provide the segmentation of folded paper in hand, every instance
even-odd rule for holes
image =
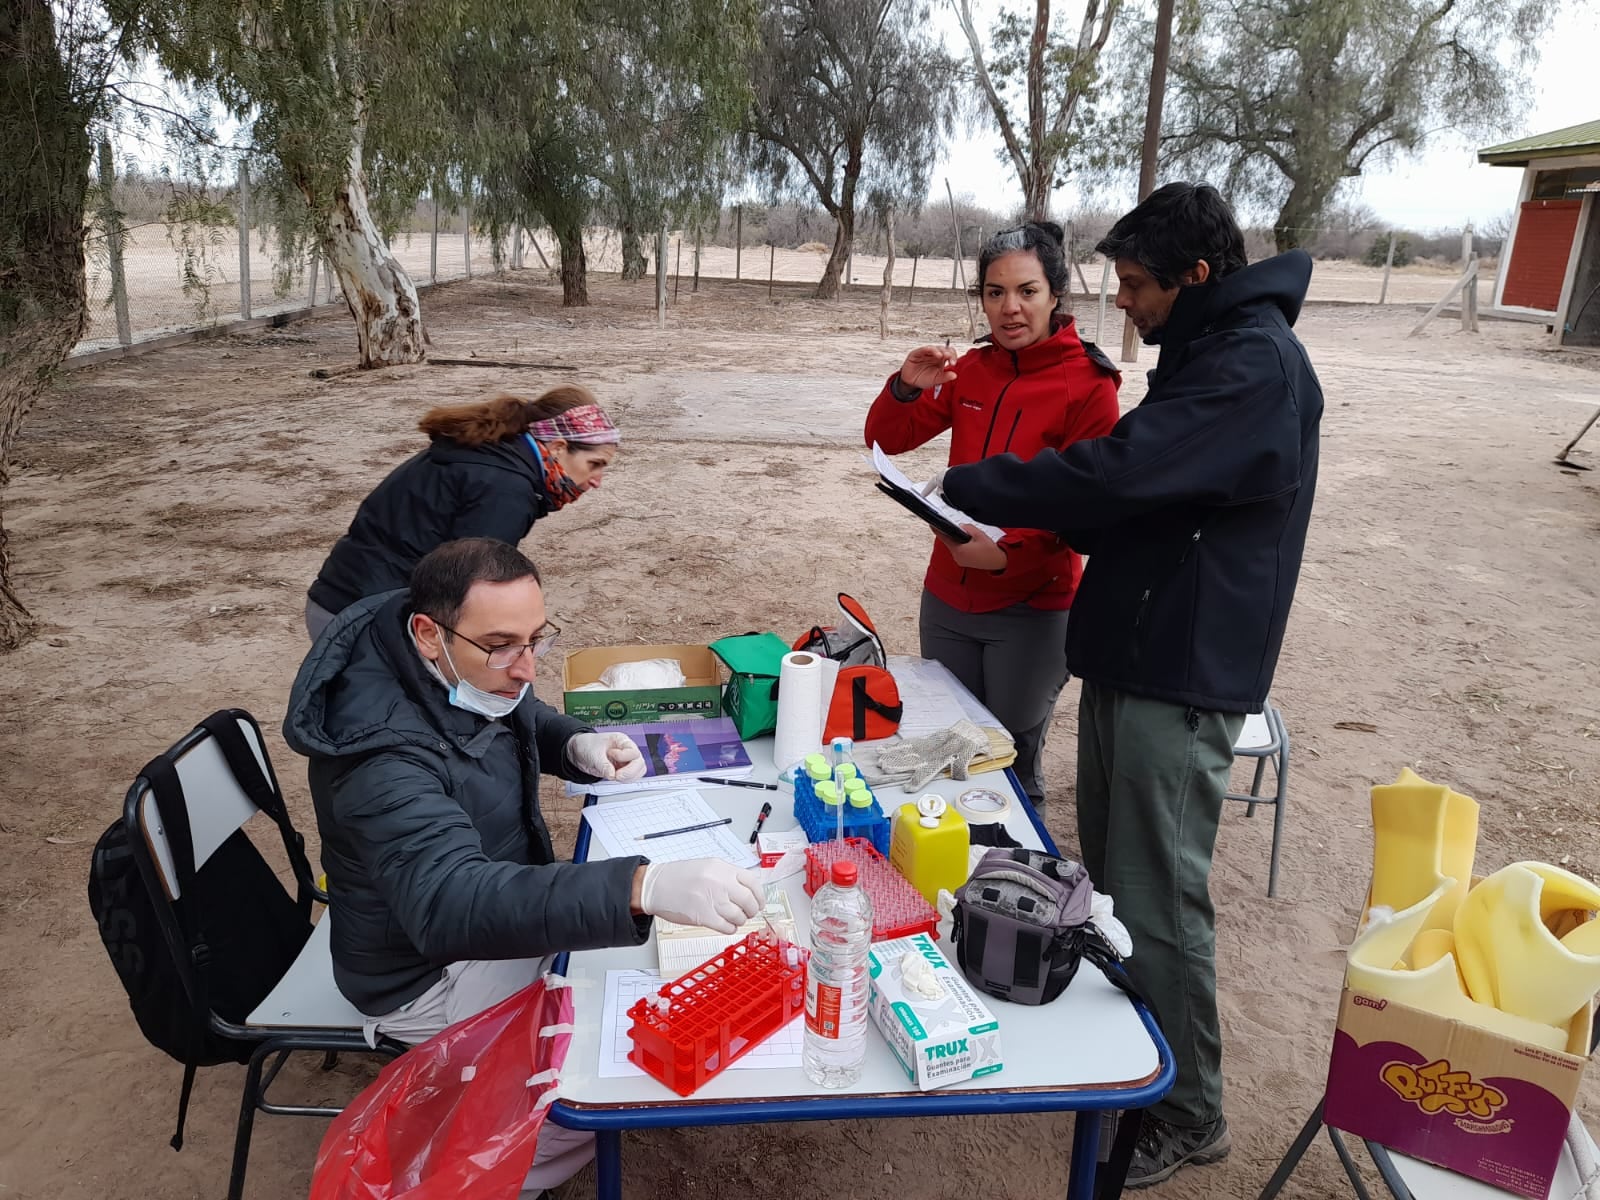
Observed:
[[[997,543],[1004,537],[1005,531],[999,527],[980,523],[945,501],[941,492],[923,496],[928,507],[958,526],[970,524]],[[923,486],[913,482],[902,472],[882,450],[879,444],[873,443],[871,459],[872,465],[885,482],[901,489],[921,495]]]

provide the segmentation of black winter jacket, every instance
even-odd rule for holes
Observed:
[[[355,1006],[370,1015],[386,1015],[424,992],[457,960],[530,958],[567,950],[639,944],[649,935],[649,919],[630,914],[632,878],[643,857],[579,864],[556,862],[537,796],[541,766],[562,778],[593,781],[566,764],[565,743],[588,727],[529,696],[504,721],[492,721],[449,705],[447,689],[427,672],[406,630],[410,594],[399,592],[360,601],[343,612],[314,644],[294,683],[283,731],[290,748],[310,758],[308,771],[328,884],[335,982]]]
[[[1051,529],[1090,558],[1074,602],[1067,635],[1069,668],[1085,680],[1134,694],[1221,712],[1256,712],[1268,695],[1301,565],[1317,474],[1322,393],[1303,346],[1292,331],[1309,282],[1312,260],[1302,251],[1293,251],[1244,268],[1214,283],[1182,289],[1162,333],[1160,355],[1145,399],[1106,435],[1023,461],[1009,454],[947,470],[942,486],[947,500],[981,522]]]
[[[489,537],[516,545],[527,535],[535,521],[551,511],[542,473],[521,437],[472,448],[440,437],[391,472],[360,504],[347,533],[336,542],[307,593],[312,601],[335,614],[361,598],[409,586],[410,571],[423,556],[445,542],[466,537]]]

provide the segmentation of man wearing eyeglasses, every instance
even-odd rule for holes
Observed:
[[[290,747],[307,757],[329,895],[334,978],[342,993],[367,1016],[366,1033],[414,1044],[516,992],[537,978],[554,953],[645,942],[652,914],[729,933],[763,906],[758,876],[717,859],[655,864],[640,856],[577,864],[557,860],[539,805],[540,772],[579,782],[638,779],[645,770],[639,750],[626,736],[601,734],[530,696],[537,658],[555,642],[536,567],[515,548],[493,539],[464,539],[440,546],[417,563],[409,589],[361,600],[342,612],[316,640],[294,683],[283,733]],[[592,1155],[592,1137],[546,1124],[527,1186],[550,1188],[574,1174]]]

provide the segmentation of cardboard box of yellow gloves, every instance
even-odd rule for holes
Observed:
[[[1405,771],[1394,785],[1373,787],[1374,868],[1361,928],[1350,948],[1327,1084],[1325,1118],[1329,1125],[1511,1192],[1541,1200],[1548,1195],[1588,1055],[1593,997],[1600,988],[1600,887],[1547,863],[1515,863],[1480,878],[1474,874],[1478,809],[1474,800]]]

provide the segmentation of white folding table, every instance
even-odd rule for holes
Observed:
[[[1070,1110],[1077,1112],[1068,1189],[1069,1200],[1091,1200],[1102,1113],[1147,1107],[1169,1092],[1176,1074],[1171,1054],[1150,1013],[1108,982],[1099,970],[1085,966],[1058,1000],[1043,1007],[988,1000],[1001,1026],[1004,1069],[1000,1074],[929,1092],[910,1091],[907,1078],[875,1027],[869,1031],[867,1057],[861,1080],[851,1088],[826,1092],[810,1082],[799,1068],[724,1071],[686,1099],[649,1077],[603,1078],[598,1073],[601,1044],[601,1002],[607,970],[655,970],[657,962],[653,938],[642,946],[571,953],[561,970],[576,988],[577,1024],[550,1119],[565,1127],[594,1131],[597,1138],[597,1193],[601,1200],[621,1200],[621,1135],[626,1129],[817,1120]],[[968,781],[937,780],[926,789],[951,798],[978,785],[1011,793],[1012,801],[1005,827],[1023,845],[1055,851],[1051,841],[1010,770],[979,775]],[[766,830],[794,829],[791,793],[692,783],[720,815],[732,817],[735,830],[752,830],[762,802],[774,803]],[[747,742],[756,780],[774,780],[770,737]],[[800,930],[809,928],[809,903],[798,875],[784,882]],[[607,856],[584,822],[575,852],[578,861]],[[911,798],[895,788],[877,792],[886,812]],[[632,798],[635,794],[603,797],[599,804]]]

